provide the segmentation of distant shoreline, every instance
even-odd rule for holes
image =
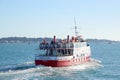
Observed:
[[[7,37],[3,38],[0,38],[0,43],[38,43],[42,42],[44,38],[34,38],[20,37]],[[115,41],[104,39],[85,39],[89,42],[96,42],[94,43],[104,42],[111,43],[116,42],[120,42],[120,41]],[[52,38],[47,38],[49,37],[45,38],[47,40],[45,41],[49,41],[48,42],[52,40]]]

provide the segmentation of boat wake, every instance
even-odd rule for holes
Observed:
[[[20,71],[29,69],[34,68],[35,68],[34,62],[26,62],[22,64],[20,64],[8,65],[4,66],[0,66],[0,74],[3,73],[10,73]]]
[[[81,70],[79,71],[86,70],[95,69],[103,67],[102,62],[99,60],[91,58],[91,60],[90,61],[80,65],[71,66],[66,69],[74,70],[72,71],[79,70],[77,71]]]
[[[4,66],[0,67],[0,76],[5,77],[9,75],[9,78],[13,77],[12,78],[12,80],[26,80],[36,77],[42,77],[40,78],[47,76],[47,77],[54,76],[69,76],[75,73],[81,71],[79,72],[88,70],[97,69],[103,67],[101,63],[101,61],[95,59],[91,59],[91,61],[84,64],[74,66],[66,67],[56,67],[56,68],[41,66],[35,66],[34,62],[27,62],[22,64],[12,65]]]

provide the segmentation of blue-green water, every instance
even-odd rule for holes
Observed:
[[[1,43],[0,46],[0,80],[120,80],[120,43],[114,43],[110,44],[106,43],[90,43],[92,52],[92,59],[98,59],[96,60],[92,60],[92,61],[81,65],[75,66],[66,67],[58,68],[47,67],[39,66],[35,66],[34,63],[34,56],[36,53],[40,53],[40,51],[34,49],[37,49],[39,44],[11,44]]]

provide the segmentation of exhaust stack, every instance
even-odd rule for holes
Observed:
[[[56,42],[56,36],[54,36],[53,41],[55,44]]]

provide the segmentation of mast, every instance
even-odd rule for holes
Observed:
[[[78,34],[77,28],[78,29],[76,25],[76,20],[74,16],[74,22],[75,28],[74,26],[75,32],[76,37]]]

